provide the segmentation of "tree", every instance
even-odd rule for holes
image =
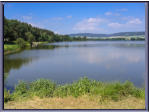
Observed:
[[[24,48],[25,47],[25,43],[24,39],[20,38],[19,37],[16,41],[16,42],[20,48]]]
[[[87,40],[87,37],[85,36],[84,35],[83,40]]]
[[[32,42],[35,41],[47,41],[51,42],[66,41],[70,41],[73,39],[68,35],[61,35],[55,34],[51,31],[50,30],[42,29],[37,27],[33,27],[32,25],[22,22],[21,22],[17,20],[11,20],[4,17],[4,42],[6,43],[15,41],[16,39],[21,37],[22,38],[26,41],[30,42],[30,43],[32,47]]]
[[[26,32],[25,35],[27,39],[27,40],[30,44],[31,48],[34,40],[35,42],[35,38],[31,32]]]

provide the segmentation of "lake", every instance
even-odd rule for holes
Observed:
[[[51,79],[52,80],[59,84],[71,83],[73,81],[77,80],[81,77],[86,76],[90,79],[94,79],[96,80],[108,82],[117,81],[123,82],[127,80],[133,82],[135,86],[140,87],[144,86],[145,62],[145,41],[81,41],[79,42],[64,42],[52,43],[41,45],[39,47],[31,49],[26,49],[14,54],[6,55],[4,58],[4,67],[5,77],[5,83],[4,85],[7,89],[12,90],[19,80],[23,80],[29,82],[41,78]]]

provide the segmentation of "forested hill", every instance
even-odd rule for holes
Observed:
[[[118,32],[120,33],[106,34],[101,34],[87,33],[80,33],[74,34],[70,34],[68,35],[73,37],[76,36],[80,36],[93,37],[105,37],[118,36],[132,36],[145,35],[145,32]]]
[[[30,24],[18,21],[19,20],[12,20],[6,19],[4,16],[4,42],[8,42],[15,41],[19,38],[21,38],[26,41],[28,40],[28,37],[34,37],[34,41],[45,41],[52,42],[65,41],[82,40],[86,40],[86,37],[103,37],[120,36],[134,36],[143,35],[146,33],[144,32],[125,32],[110,34],[100,34],[86,33],[82,33],[66,35],[62,35],[56,34],[53,32],[49,30],[39,28],[35,27],[34,27]],[[84,38],[81,38],[82,37]]]
[[[19,20],[10,20],[4,17],[4,42],[13,41],[17,40],[17,38],[24,38],[22,39],[27,40],[27,36],[30,35],[34,36],[36,42],[37,41],[47,41],[52,42],[63,41],[67,41],[73,39],[67,35],[62,35],[54,34],[52,31],[48,30],[35,27],[34,27],[30,24],[18,21]]]

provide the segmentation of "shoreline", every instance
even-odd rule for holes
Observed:
[[[4,44],[4,53],[3,51],[4,55],[8,55],[11,54],[16,53],[26,48],[30,48],[30,45],[28,44],[25,45],[25,48],[20,48],[16,45],[18,44]],[[33,48],[34,48],[38,46],[39,45],[46,43],[49,43],[47,42],[34,42],[32,49]],[[11,48],[11,50],[7,50],[9,49],[8,46],[12,47]],[[16,46],[17,46],[17,47],[16,48]],[[5,49],[5,47],[6,47],[6,48]]]
[[[15,46],[17,46],[17,44],[4,44],[4,55],[9,55],[10,54],[16,53],[24,49],[20,48],[19,47],[15,48]],[[96,39],[89,39],[84,41],[125,41],[128,42],[128,41],[133,41],[134,42],[134,41],[145,41],[145,40],[96,40]],[[32,48],[34,48],[37,47],[38,45],[44,44],[44,43],[55,43],[55,42],[47,42],[46,40],[45,42],[34,42],[33,47]],[[10,50],[5,49],[5,45],[6,47],[10,45],[14,46],[14,47],[12,47],[12,49]],[[75,41],[60,41],[60,42],[75,42]],[[29,44],[26,44],[26,47],[25,48],[29,48],[30,47]],[[83,42],[84,40],[82,40]],[[76,41],[77,43],[78,41]],[[80,41],[80,40],[79,40]]]

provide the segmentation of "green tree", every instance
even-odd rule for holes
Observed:
[[[25,47],[25,43],[24,39],[20,38],[19,37],[16,41],[16,42],[20,48],[24,48]]]
[[[35,38],[34,35],[30,32],[26,32],[25,35],[27,39],[27,40],[30,44],[31,48],[34,40],[35,42]]]
[[[4,17],[4,41],[5,43],[9,43],[14,41],[18,38],[20,37],[24,39],[26,41],[30,42],[30,43],[32,47],[32,42],[35,41],[47,41],[52,42],[65,41],[69,41],[74,40],[68,35],[61,35],[55,34],[51,31],[49,30],[43,29],[36,27],[34,27],[30,24],[26,24],[28,23],[21,22],[17,20],[11,20]]]

